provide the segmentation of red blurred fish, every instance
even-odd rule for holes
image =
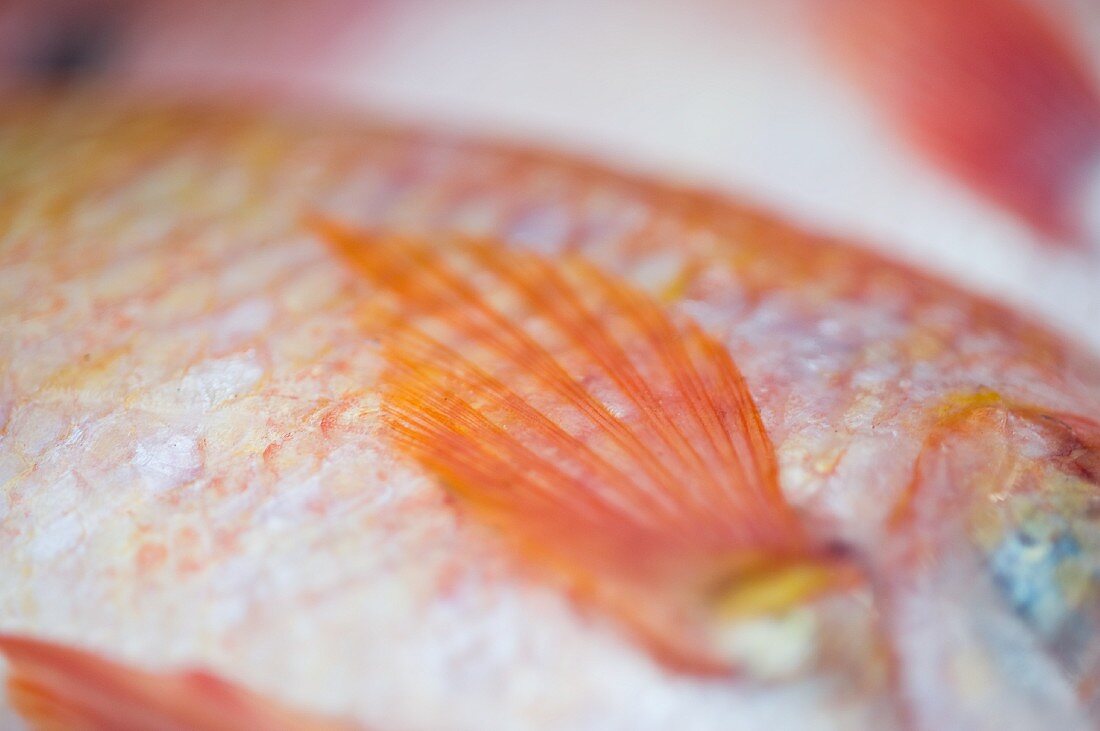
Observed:
[[[1081,241],[1096,235],[1097,186],[1100,179],[1100,84],[1085,58],[1053,17],[1026,0],[821,0],[822,28],[834,55],[868,93],[905,137],[940,165],[983,194],[1011,210],[1054,240]]]

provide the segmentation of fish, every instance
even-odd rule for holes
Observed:
[[[832,60],[869,98],[895,131],[941,169],[1035,228],[1046,243],[1096,246],[1096,183],[1100,154],[1100,90],[1094,70],[1060,17],[1048,6],[1023,0],[975,0],[963,4],[942,0],[873,0],[827,0],[814,7],[815,23]]]
[[[21,98],[0,112],[0,613],[1,653],[44,642],[63,657],[94,657],[162,687],[168,704],[184,667],[232,680],[250,700],[375,729],[748,728],[1092,728],[1097,720],[1100,439],[1100,364],[1087,350],[1020,314],[852,243],[816,235],[724,195],[676,186],[565,154],[316,110],[119,100],[74,94]],[[79,675],[59,690],[80,697],[98,686]]]

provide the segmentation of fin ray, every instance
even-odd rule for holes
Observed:
[[[715,585],[737,589],[737,576],[766,576],[765,567],[818,562],[821,553],[780,490],[774,452],[747,386],[729,352],[690,321],[670,315],[658,303],[572,254],[553,261],[481,240],[455,239],[439,243],[358,231],[325,220],[316,226],[337,252],[373,285],[372,321],[363,323],[378,339],[388,366],[382,378],[383,416],[397,447],[438,475],[459,499],[516,542],[527,555],[573,584],[583,596],[632,625],[660,655],[692,667],[722,666],[706,636]]]

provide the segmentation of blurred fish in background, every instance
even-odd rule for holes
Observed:
[[[1055,243],[1096,243],[1100,204],[1100,90],[1085,57],[1064,27],[1069,20],[1021,0],[824,0],[822,31],[840,62],[904,136],[931,159],[987,197],[1013,211]]]

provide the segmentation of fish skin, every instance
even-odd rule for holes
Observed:
[[[309,211],[408,233],[463,231],[553,255],[570,249],[690,316],[734,353],[775,448],[785,497],[812,523],[867,555],[907,536],[890,519],[912,482],[929,434],[943,425],[944,403],[988,389],[1039,412],[1095,419],[1100,412],[1100,366],[1084,352],[1014,313],[841,242],[825,241],[717,196],[669,187],[565,157],[350,121],[180,106],[152,108],[71,100],[27,100],[0,111],[0,485],[0,631],[43,635],[156,666],[199,663],[291,704],[388,728],[730,728],[890,728],[906,713],[870,678],[853,684],[846,668],[780,684],[689,681],[650,663],[630,642],[537,581],[479,525],[460,514],[433,482],[379,439],[378,352],[356,327],[355,310],[371,290],[337,262],[300,222]]]

